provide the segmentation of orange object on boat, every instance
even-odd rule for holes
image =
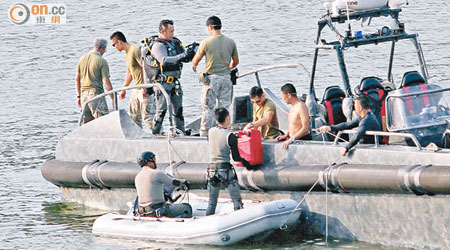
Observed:
[[[239,152],[241,157],[247,160],[252,166],[262,164],[263,162],[263,153],[262,146],[261,131],[254,129],[247,131],[241,131],[237,132],[238,138],[238,146]],[[241,162],[236,162],[236,166],[243,166]]]

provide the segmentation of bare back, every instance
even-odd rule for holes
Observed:
[[[309,133],[309,112],[307,107],[305,103],[304,103],[300,101],[293,105],[290,111],[288,116],[289,128],[289,136],[291,137],[297,135],[297,134],[300,130],[304,130],[303,131],[297,138],[303,137]]]

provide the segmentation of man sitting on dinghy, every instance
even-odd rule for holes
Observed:
[[[138,163],[142,168],[135,178],[135,185],[138,195],[138,199],[139,203],[138,210],[139,215],[146,216],[163,217],[161,216],[187,218],[192,217],[192,208],[188,203],[174,204],[166,203],[164,197],[163,184],[178,186],[184,185],[188,187],[190,183],[186,180],[181,180],[175,179],[156,169],[156,157],[154,153],[148,151],[141,153],[138,159]]]

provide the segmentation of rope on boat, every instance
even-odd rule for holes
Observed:
[[[328,172],[325,176],[325,192],[326,196],[325,213],[326,217],[325,218],[325,225],[326,223],[325,230],[325,241],[328,242]],[[327,171],[331,168],[332,164],[330,161],[329,154],[328,150],[324,150],[326,151],[327,158],[329,165],[327,169]],[[322,132],[322,139],[324,148],[326,147],[325,140],[325,136]]]
[[[184,135],[184,133],[180,130],[174,127],[169,127],[168,131],[169,131],[167,138],[168,151],[169,163],[169,169],[165,172],[167,172],[173,176],[174,175],[173,173],[172,162],[170,146],[173,150],[180,159],[184,162],[184,160],[172,144],[171,145],[170,139],[171,137],[175,137],[179,135]]]
[[[347,143],[348,143],[348,141],[344,139],[343,138],[336,135],[328,131],[326,133],[333,136],[334,137]],[[323,135],[322,136],[323,138]]]
[[[327,157],[328,163],[329,163],[327,168],[323,171],[325,176],[325,187],[326,197],[325,212],[326,218],[325,222],[326,226],[325,232],[326,242],[328,242],[328,172],[335,163],[339,160],[340,156],[339,154],[338,156],[334,162],[331,162],[330,159],[328,150],[326,150],[325,137],[324,133],[321,133],[322,137],[323,145],[325,149]],[[289,215],[280,226],[280,229],[283,230],[287,229],[287,223],[289,219],[293,214],[294,212],[298,210],[299,207],[308,196],[310,193],[319,182],[320,180],[320,175],[315,182],[296,206]],[[327,133],[331,134],[336,137],[337,136],[329,132],[327,132]]]
[[[170,139],[170,135],[168,135],[167,138],[167,148],[168,152],[169,164],[169,171],[168,169],[169,174],[173,176],[173,172],[172,163],[171,155],[170,144],[171,146]],[[170,127],[169,130],[170,132]]]

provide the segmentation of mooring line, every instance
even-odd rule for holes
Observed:
[[[328,218],[328,173],[332,166],[339,160],[340,156],[338,155],[335,161],[333,162],[330,161],[329,153],[327,149],[326,148],[325,138],[324,133],[320,133],[322,134],[323,147],[324,146],[326,152],[328,164],[328,167],[322,172],[325,176],[325,181],[326,201],[325,214],[326,216],[325,221],[326,225],[325,232],[325,240],[328,245],[328,236],[329,232],[328,225],[329,225]],[[283,230],[287,229],[287,222],[294,212],[298,210],[299,207],[308,196],[310,193],[319,182],[320,181],[320,177],[319,175],[317,179],[315,182],[300,201],[299,202],[289,215],[280,226],[280,229]]]
[[[325,239],[328,246],[328,173],[325,173],[325,183],[326,199],[326,203],[325,212],[326,216],[325,221],[326,224],[325,233],[326,238]],[[330,161],[329,156],[328,150],[326,150],[325,137],[323,133],[321,133],[324,147],[326,152],[327,158],[329,164],[327,170],[327,171],[331,168],[332,164]]]
[[[348,143],[349,142],[341,137],[338,137],[338,136],[328,131],[325,133],[329,134],[338,139]],[[322,136],[323,138],[323,135]]]
[[[171,174],[173,177],[173,173],[172,162],[171,155],[170,150],[171,152],[170,147],[171,143],[170,142],[170,133],[167,137],[167,146],[168,152],[169,162],[169,166],[170,176]],[[170,128],[169,129],[170,131]]]

